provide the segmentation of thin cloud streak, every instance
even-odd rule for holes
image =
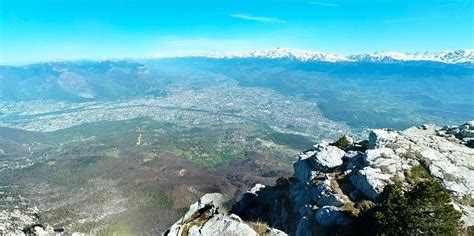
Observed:
[[[327,7],[339,7],[339,5],[335,3],[319,2],[309,2],[309,4],[314,5],[322,6]]]
[[[395,19],[385,20],[384,23],[400,23],[415,22],[428,20],[432,18],[433,17],[412,17],[414,18],[409,18]]]
[[[286,23],[286,21],[276,18],[272,17],[256,16],[249,15],[243,14],[231,14],[230,17],[246,20],[253,21],[261,22],[274,23]]]

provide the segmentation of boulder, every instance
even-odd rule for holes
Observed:
[[[311,221],[306,217],[302,217],[298,222],[295,235],[300,236],[313,236],[312,228],[311,225]]]
[[[224,201],[223,195],[216,193],[203,195],[198,201],[191,205],[189,211],[165,233],[165,235],[176,236],[186,235],[193,236],[218,236],[222,235],[249,236],[258,235],[257,231],[250,224],[243,222],[241,218],[234,214],[229,214],[223,212],[222,205]],[[283,232],[263,225],[263,226],[267,228],[263,229],[260,225],[259,230],[263,230],[266,235],[276,235],[280,236],[287,235]],[[263,188],[262,186],[259,185],[258,188]]]
[[[392,174],[384,174],[381,169],[369,167],[365,167],[365,168],[356,172],[350,176],[350,180],[353,185],[356,189],[362,193],[367,197],[372,200],[376,200],[383,189],[387,184],[391,182]]]
[[[389,142],[394,142],[397,138],[399,133],[395,131],[390,129],[377,129],[370,132],[368,142],[368,148],[372,148],[372,149],[383,145]]]
[[[312,196],[312,200],[319,206],[341,206],[344,204],[344,200],[339,196],[338,195],[335,190],[332,189],[330,185],[330,181],[329,179],[311,189],[313,190]]]
[[[304,159],[302,160],[300,160],[294,163],[293,168],[294,166],[294,173],[295,177],[297,177],[299,181],[303,183],[310,184],[312,179],[313,173],[313,168],[309,161],[310,160]]]
[[[297,183],[290,186],[289,191],[290,199],[293,207],[293,211],[295,212],[299,212],[301,208],[305,207],[308,203],[309,204],[312,199],[312,194],[311,187],[305,184],[299,183]]]
[[[324,206],[317,211],[315,219],[317,223],[321,225],[326,227],[339,226],[348,226],[351,222],[351,220],[341,211],[336,207],[332,206]]]
[[[219,211],[224,201],[224,199],[222,195],[218,193],[210,193],[212,194],[207,194],[202,197],[196,202],[190,206],[189,211],[164,234],[167,235],[173,236],[186,235],[258,235],[251,227],[244,223],[242,221],[238,216],[234,215],[227,216],[220,213]]]
[[[343,159],[345,152],[337,147],[330,145],[326,142],[315,145],[312,149],[307,151],[300,154],[300,161],[304,160],[308,160],[311,165],[313,170],[320,171],[326,171],[330,169],[338,166],[343,163],[342,157]]]
[[[464,125],[469,126],[467,127],[471,130],[474,130],[474,120],[470,121],[469,121],[464,124]]]
[[[29,226],[23,228],[23,233],[27,235],[36,235],[40,236],[57,235],[55,234],[61,235],[61,233],[56,233],[54,228],[48,225],[36,224]]]

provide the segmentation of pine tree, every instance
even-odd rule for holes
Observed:
[[[451,197],[438,181],[431,179],[416,184],[412,190],[404,193],[402,189],[402,184],[398,182],[392,185],[388,185],[381,194],[377,206],[366,212],[360,219],[358,228],[358,232],[368,235],[456,235],[460,232],[462,225],[461,216],[463,215],[451,205]]]
[[[406,194],[409,203],[408,231],[411,233],[420,233],[442,235],[456,234],[461,229],[462,225],[461,218],[462,214],[451,205],[451,197],[448,192],[444,189],[438,181],[434,180],[419,182],[413,189]]]
[[[374,218],[375,222],[377,222],[376,226],[376,233],[391,232],[398,234],[403,233],[404,229],[406,217],[408,205],[407,199],[405,197],[402,190],[402,185],[399,181],[396,184],[387,186],[384,190],[380,197],[384,201],[375,209]]]

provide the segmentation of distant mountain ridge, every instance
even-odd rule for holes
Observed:
[[[215,53],[213,54],[194,54],[182,56],[180,57],[201,57],[221,59],[247,58],[268,59],[282,59],[286,58],[306,62],[315,62],[319,61],[324,62],[373,62],[386,63],[412,61],[429,61],[452,64],[461,63],[474,63],[474,49],[459,49],[433,53],[429,52],[406,53],[392,52],[377,52],[370,54],[359,54],[347,56],[341,56],[334,53],[330,53],[314,51],[308,51],[291,48],[277,48],[275,49],[260,50],[248,52]]]
[[[236,59],[214,59],[207,57],[177,57],[135,60],[69,61],[42,63],[15,67],[11,66],[0,66],[0,101],[14,104],[20,101],[49,100],[71,102],[112,101],[150,97],[167,97],[189,88],[195,91],[211,89],[228,82],[236,83],[239,88],[247,87],[269,89],[285,95],[298,97],[303,95],[302,100],[316,102],[318,107],[329,119],[346,122],[357,127],[378,127],[407,128],[413,124],[430,123],[446,124],[472,120],[474,81],[472,76],[474,69],[474,63],[444,63],[428,61],[395,61],[388,59],[378,58],[383,62],[325,62],[344,60],[333,54],[302,52],[298,54],[293,50],[279,49],[254,53],[252,58]],[[0,104],[0,112],[10,109],[5,105]],[[278,59],[260,59],[271,55]],[[456,53],[445,53],[445,58]],[[321,60],[307,62],[301,60]],[[249,56],[241,53],[241,57]]]

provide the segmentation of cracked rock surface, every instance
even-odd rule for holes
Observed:
[[[301,153],[298,160],[294,165],[294,176],[287,178],[280,178],[274,187],[258,185],[243,195],[240,201],[230,211],[245,220],[262,220],[271,227],[280,229],[292,235],[313,235],[325,228],[344,228],[349,226],[360,213],[375,205],[384,187],[397,181],[402,181],[404,188],[409,189],[415,183],[427,178],[435,178],[440,180],[445,188],[451,193],[456,208],[463,213],[464,226],[474,226],[474,211],[472,205],[474,197],[474,147],[472,146],[474,130],[474,120],[458,126],[439,127],[434,125],[425,125],[401,131],[389,129],[378,129],[371,131],[367,140],[355,141],[346,136],[335,142],[324,141]]]
[[[216,236],[220,235],[245,236],[259,235],[255,229],[249,223],[243,222],[239,216],[232,214],[227,214],[222,206],[224,199],[223,195],[216,193],[211,193],[203,196],[198,201],[191,205],[187,213],[166,232],[165,235],[173,236],[190,235],[188,236],[197,235]],[[265,235],[269,235],[282,236],[287,235],[280,230],[269,228],[264,229]]]

